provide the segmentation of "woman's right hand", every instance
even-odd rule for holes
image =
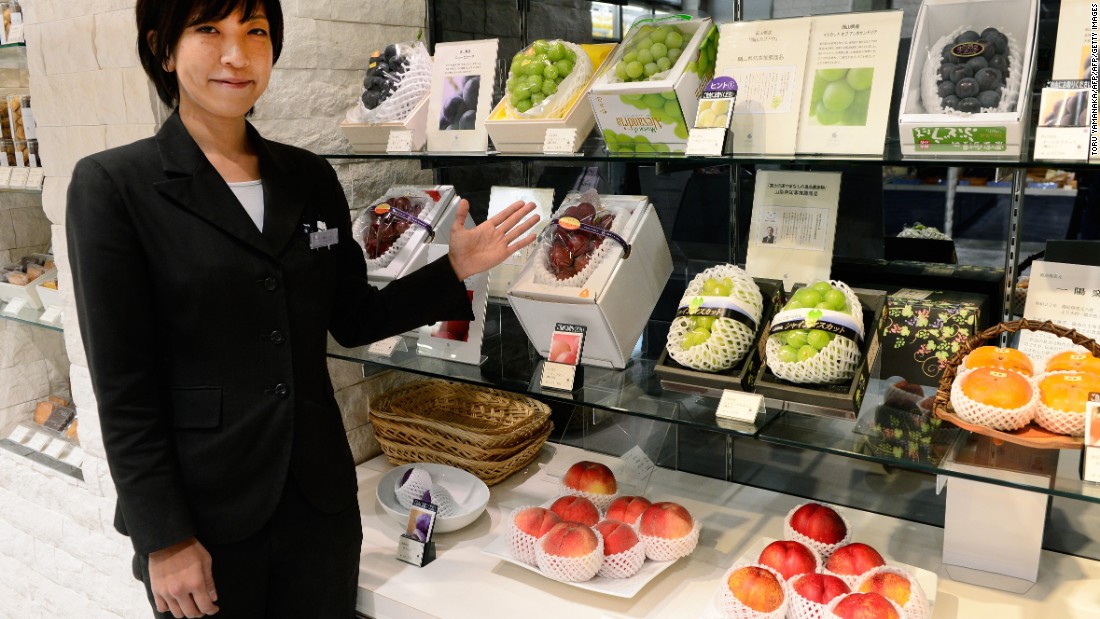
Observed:
[[[196,538],[190,538],[171,546],[149,554],[150,585],[158,612],[170,612],[176,618],[196,618],[217,613],[219,609],[215,604],[217,596],[213,579],[211,556]]]

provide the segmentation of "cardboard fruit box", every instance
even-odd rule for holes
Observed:
[[[990,302],[989,295],[965,292],[918,290],[906,288],[889,294],[881,335],[881,375],[886,376],[900,376],[908,382],[935,388],[948,361],[969,338],[990,325]]]
[[[678,16],[659,20],[639,20],[597,76],[588,97],[609,152],[626,154],[668,152],[684,153],[687,141],[689,124],[695,120],[700,95],[712,76],[717,47],[718,31],[709,18],[691,19]],[[670,25],[685,32],[682,53],[662,80],[632,82],[611,82],[618,64],[635,39],[647,33],[641,29]]]
[[[830,417],[856,418],[866,392],[871,371],[879,355],[881,330],[885,316],[886,292],[877,290],[853,289],[862,305],[865,335],[860,351],[862,358],[853,378],[842,384],[796,384],[780,379],[770,372],[765,361],[758,372],[754,391],[766,398],[783,401],[782,408],[795,412]]]
[[[1030,121],[1030,98],[1036,54],[1036,34],[1039,0],[925,0],[918,13],[901,97],[899,117],[899,134],[903,154],[947,155],[983,157],[1018,157],[1027,142],[1027,132]],[[987,27],[994,27],[1012,37],[1018,47],[1021,67],[1009,65],[1009,73],[1022,76],[1014,111],[967,114],[951,113],[927,113],[921,101],[922,76],[928,61],[938,62],[940,50],[929,50],[940,39],[961,27],[966,27],[979,33]]]
[[[341,129],[351,144],[354,153],[386,153],[389,141],[390,132],[394,130],[413,130],[412,152],[420,152],[426,143],[426,128],[428,101],[429,96],[425,95],[423,99],[416,105],[403,122],[399,123],[389,123],[369,124],[341,122]]]
[[[530,119],[512,118],[508,117],[505,104],[506,94],[493,110],[485,124],[490,136],[497,151],[507,153],[542,153],[547,129],[576,128],[576,133],[571,152],[577,151],[596,125],[591,106],[587,103],[587,94],[603,66],[614,51],[616,44],[586,44],[581,46],[592,62],[593,68],[593,75],[575,97],[561,118]]]
[[[543,357],[547,357],[555,322],[587,326],[580,363],[621,369],[625,367],[672,272],[671,255],[655,208],[645,196],[600,196],[602,204],[626,210],[630,215],[622,235],[631,248],[628,258],[619,243],[606,239],[612,246],[581,287],[540,284],[535,281],[535,267],[543,257],[537,249],[508,292],[508,299],[529,339]]]
[[[784,297],[782,280],[754,278],[763,296],[763,311],[753,347],[740,362],[728,370],[721,372],[706,372],[683,366],[669,356],[667,348],[663,351],[654,369],[660,379],[662,388],[668,390],[719,398],[724,390],[752,391],[759,369],[763,362],[761,343],[770,329],[771,318],[782,305]]]

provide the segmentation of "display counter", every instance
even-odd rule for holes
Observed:
[[[465,529],[436,535],[437,560],[422,568],[395,560],[398,537],[405,528],[383,511],[375,496],[380,477],[393,467],[381,456],[358,466],[357,471],[364,536],[356,611],[375,619],[472,618],[521,616],[527,619],[614,619],[630,617],[692,619],[705,617],[724,572],[761,537],[782,538],[784,516],[804,500],[797,497],[660,468],[654,471],[644,495],[685,505],[702,524],[700,542],[694,553],[659,575],[630,600],[586,591],[549,579],[482,553],[482,549],[504,531],[503,520],[514,507],[544,503],[558,496],[557,477],[572,463],[586,458],[588,452],[565,445],[547,444],[536,461],[492,489],[487,511]],[[858,540],[880,549],[887,560],[915,566],[939,574],[933,619],[1100,618],[1100,562],[1043,551],[1038,583],[1026,594],[1018,595],[955,582],[945,575],[941,560],[943,529],[851,509],[845,510]]]

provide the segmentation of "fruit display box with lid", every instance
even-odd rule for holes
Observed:
[[[394,280],[418,269],[427,263],[427,248],[430,243],[448,243],[450,228],[460,199],[456,194],[453,186],[447,185],[415,187],[434,198],[438,195],[437,205],[428,221],[435,233],[434,240],[429,240],[428,232],[419,226],[411,226],[410,236],[395,256],[384,266],[368,268],[368,281],[379,287],[383,287]],[[467,227],[471,224],[468,218]]]
[[[710,18],[691,19],[681,15],[657,20],[639,20],[615,53],[597,75],[588,97],[609,152],[622,154],[668,152],[684,152],[687,142],[689,123],[695,120],[700,94],[713,75],[714,62],[717,53],[718,33]],[[654,34],[662,40],[653,42]],[[648,74],[658,79],[645,79]]]
[[[508,153],[542,153],[547,129],[577,129],[571,150],[576,151],[591,132],[595,124],[592,108],[586,100],[587,94],[603,66],[615,49],[616,44],[586,44],[580,46],[588,56],[594,68],[593,76],[576,95],[561,117],[530,119],[511,118],[507,115],[505,100],[501,100],[493,110],[485,124],[496,150]]]
[[[706,372],[686,367],[678,363],[668,355],[667,349],[662,352],[655,369],[664,389],[713,397],[721,397],[723,391],[729,389],[745,391],[752,391],[758,373],[763,362],[761,347],[762,340],[767,337],[771,318],[782,305],[784,293],[782,280],[753,278],[763,296],[763,311],[756,339],[752,348],[744,358],[730,369],[722,372]]]
[[[620,235],[631,247],[628,258],[620,245],[608,238],[602,242],[611,244],[581,286],[538,283],[536,274],[542,255],[536,250],[508,292],[508,299],[529,339],[543,357],[548,357],[555,322],[587,326],[580,363],[605,367],[625,368],[672,271],[671,254],[655,209],[646,196],[599,196],[603,208],[617,209],[629,217]]]
[[[787,409],[796,412],[817,415],[849,418],[854,419],[861,407],[872,371],[879,356],[880,346],[880,334],[885,316],[886,295],[884,291],[852,288],[861,303],[863,317],[864,337],[859,347],[860,359],[852,378],[840,384],[795,384],[776,377],[764,362],[757,374],[754,391],[766,398],[785,401]]]
[[[1039,4],[1037,0],[925,0],[918,13],[900,101],[899,132],[903,154],[948,154],[962,156],[1019,156],[1026,142],[1030,113],[1030,95],[1036,55],[1036,34]],[[934,91],[947,79],[960,87],[959,81],[966,79],[977,82],[962,69],[958,75],[943,77],[938,72],[944,61],[945,50],[932,48],[951,35],[962,36],[967,31],[984,32],[993,27],[1007,39],[1007,54],[1000,54],[997,44],[989,54],[983,51],[977,57],[1004,55],[1006,60],[995,60],[997,66],[1007,62],[1008,73],[1004,87],[991,89],[1000,93],[1003,105],[978,113],[963,113],[942,107],[950,93]],[[954,63],[957,67],[967,65],[978,48],[964,50],[966,62]],[[954,56],[950,60],[963,60],[964,56]],[[940,107],[930,111],[929,105]]]

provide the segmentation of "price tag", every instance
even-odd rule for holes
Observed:
[[[24,23],[17,23],[13,22],[10,26],[7,37],[7,43],[13,43],[24,42]]]
[[[762,395],[730,390],[724,390],[716,413],[717,417],[750,423],[755,423],[758,415],[764,408]]]
[[[44,183],[44,169],[39,167],[31,168],[30,167],[25,187],[29,189],[40,189]]]
[[[50,306],[44,310],[39,319],[42,322],[54,324],[59,323],[63,315],[63,311],[61,307],[57,306]]]
[[[386,151],[396,153],[408,153],[412,151],[413,147],[413,130],[391,130],[388,137]]]
[[[61,458],[62,462],[66,463],[78,468],[82,466],[84,455],[83,449],[78,446],[73,446],[72,449]]]
[[[12,172],[14,168],[5,166],[0,168],[0,187],[10,187],[11,179]]]
[[[574,388],[577,366],[566,364],[547,361],[544,365],[540,380],[540,385],[545,388],[572,392]]]
[[[1081,468],[1082,479],[1087,482],[1100,483],[1100,400],[1100,394],[1090,393],[1090,401],[1086,403],[1086,423]]]
[[[403,341],[402,336],[394,336],[378,341],[370,345],[367,350],[368,354],[387,357],[391,357],[397,348]]]
[[[552,128],[546,130],[544,138],[543,150],[544,154],[573,154],[577,135],[577,128]]]
[[[67,442],[60,439],[53,438],[42,451],[46,455],[56,460],[60,460],[61,453],[70,445]]]
[[[12,300],[6,305],[3,311],[5,314],[14,316],[20,313],[28,304],[28,299],[20,297]]]
[[[690,130],[685,150],[685,154],[689,155],[710,156],[718,156],[722,155],[727,132],[726,128],[694,128]]]
[[[409,515],[406,531],[400,536],[397,551],[397,559],[420,567],[430,563],[435,557],[435,548],[432,538],[435,522],[438,512],[438,506],[428,502],[414,499]]]
[[[28,427],[20,425],[18,426],[9,434],[8,439],[16,443],[23,443],[32,435],[33,431]]]
[[[50,441],[52,437],[46,434],[38,432],[35,432],[26,443],[27,447],[37,451],[42,451]]]
[[[23,167],[13,167],[9,184],[10,188],[17,188],[21,189],[26,187],[27,181],[31,168]]]
[[[656,467],[655,463],[645,454],[641,447],[637,445],[621,456],[626,468],[626,473],[625,477],[641,481],[649,478]]]

